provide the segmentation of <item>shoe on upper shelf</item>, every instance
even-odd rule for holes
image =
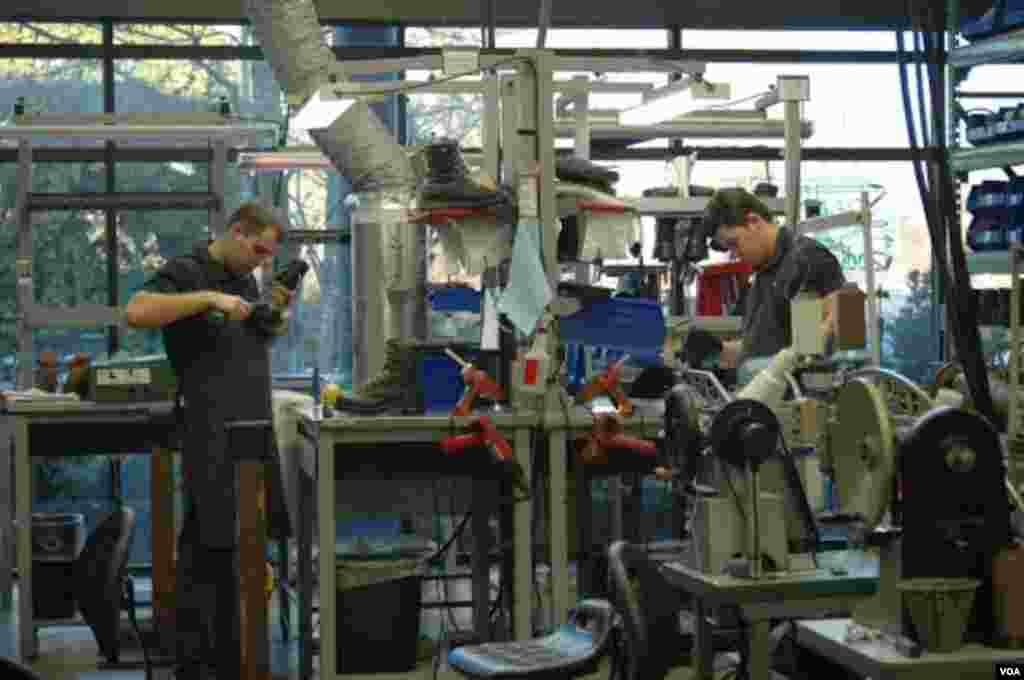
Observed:
[[[679,196],[679,191],[678,187],[667,186],[669,187],[655,187],[644,190],[642,196],[649,198],[674,198]],[[689,187],[689,193],[691,197],[711,197],[714,193],[714,189],[704,186],[691,184]]]
[[[469,208],[487,208],[510,205],[515,202],[512,193],[503,187],[496,186],[487,178],[475,179],[467,166],[456,141],[448,139],[441,139],[426,146],[420,157],[421,180],[418,193],[420,208],[456,207]]]

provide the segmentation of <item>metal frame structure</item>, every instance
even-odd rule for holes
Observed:
[[[799,231],[804,234],[812,234],[822,231],[848,226],[860,226],[863,235],[865,259],[865,276],[867,307],[868,343],[874,366],[881,366],[881,357],[874,263],[872,209],[885,194],[881,195],[870,201],[867,192],[861,192],[860,203],[860,210],[849,211],[829,216],[810,219],[797,224]]]
[[[251,143],[276,132],[276,126],[265,123],[244,123],[211,114],[177,115],[177,124],[144,124],[118,121],[116,117],[101,116],[49,115],[34,116],[14,125],[0,127],[0,139],[15,140],[18,145],[17,193],[15,203],[16,222],[17,330],[16,385],[18,389],[27,389],[33,385],[34,329],[49,326],[117,327],[123,325],[123,309],[110,305],[81,305],[75,308],[55,307],[37,304],[34,298],[33,242],[31,213],[35,211],[70,209],[100,209],[110,211],[122,209],[207,209],[210,213],[212,234],[223,230],[225,218],[224,191],[228,146]],[[166,145],[208,139],[213,149],[213,165],[209,177],[209,191],[198,193],[122,193],[70,194],[37,193],[32,191],[34,141],[54,138],[74,141],[113,142],[124,144],[155,139]]]
[[[631,71],[702,72],[705,65],[692,63],[666,63],[655,60],[565,60],[547,49],[518,51],[515,75],[506,74],[471,85],[469,89],[485,92],[484,168],[518,190],[520,206],[535,206],[542,231],[541,257],[553,291],[562,277],[555,248],[559,226],[555,189],[554,143],[556,136],[574,136],[577,154],[587,157],[593,137],[616,133],[616,127],[591,125],[587,101],[591,85],[582,78],[555,82],[555,70],[615,72]],[[560,620],[569,603],[567,520],[565,505],[566,489],[566,437],[554,427],[549,429],[550,528],[553,620]],[[783,135],[786,140],[787,177],[796,176],[786,187],[794,194],[785,202],[790,223],[795,223],[799,208],[799,170],[801,138],[808,135],[812,127],[800,118],[800,103],[808,97],[806,78],[800,78],[795,89],[784,78],[779,81],[780,101],[785,102],[786,114],[782,125],[768,120],[743,122],[748,134],[767,137]],[[353,73],[442,68],[445,64],[444,55],[384,62],[347,63],[339,66],[339,83],[329,86],[336,96],[357,96],[368,93],[400,92],[411,85],[402,81],[367,85],[344,82]],[[646,135],[653,138],[703,135],[722,136],[720,121],[699,121],[628,128],[627,136]],[[641,211],[647,214],[700,214],[708,200],[688,198],[689,173],[684,170],[681,200],[648,201]],[[575,101],[574,121],[561,124],[555,119],[554,92],[567,92]],[[557,393],[550,389],[542,405],[546,422],[562,413]],[[529,526],[530,507],[516,507],[515,526]],[[613,510],[619,537],[622,533],[621,496],[610,489],[610,497],[620,499]],[[502,66],[508,61],[480,54],[479,66]],[[458,91],[460,83],[442,84],[443,91]],[[555,351],[559,339],[549,333],[550,353]],[[519,572],[533,565],[516,565],[517,580],[530,572]],[[516,533],[515,541],[530,541],[529,535]],[[499,144],[505,164],[498,173]],[[528,636],[528,631],[515,630],[518,640]],[[501,135],[494,134],[500,111]],[[494,100],[494,82],[498,83],[499,102]],[[761,102],[764,109],[776,102]]]
[[[947,0],[947,70],[947,134],[950,168],[957,178],[965,179],[971,171],[1024,164],[1024,144],[1016,141],[991,143],[976,147],[962,147],[959,131],[959,122],[952,110],[958,96],[957,88],[971,68],[988,64],[1021,63],[1024,59],[1024,44],[1018,31],[973,41],[965,45],[958,45],[956,35],[959,30],[960,4],[959,0]],[[978,253],[966,255],[970,274],[991,273],[1010,273],[1010,307],[1009,390],[1007,422],[1008,477],[1020,488],[1024,488],[1024,398],[1021,375],[1024,358],[1021,345],[1024,339],[1020,309],[1024,279],[1024,267],[1021,262],[1024,252],[1019,243],[1014,243],[1006,254]],[[954,183],[955,188],[959,197],[959,183]]]

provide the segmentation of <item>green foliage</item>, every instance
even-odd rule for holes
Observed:
[[[407,98],[407,127],[410,144],[426,144],[437,138],[455,139],[464,147],[478,147],[483,145],[480,134],[483,111],[483,98],[478,95],[447,95],[413,94]],[[413,38],[416,45],[445,46],[470,46],[479,47],[481,43],[481,34],[479,30],[467,29],[444,29],[416,28]]]
[[[932,300],[932,278],[929,272],[914,270],[907,275],[908,294],[904,303],[894,318],[887,320],[884,330],[884,362],[893,369],[920,383],[931,382],[935,363],[938,359],[938,346]]]

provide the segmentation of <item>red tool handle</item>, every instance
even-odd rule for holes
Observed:
[[[597,436],[598,445],[605,449],[614,448],[628,449],[644,456],[656,456],[657,452],[657,445],[653,442],[623,434],[602,434]]]
[[[482,438],[491,451],[497,461],[510,461],[513,457],[513,449],[507,440],[500,434],[496,428],[486,416],[480,416],[474,421],[474,426],[480,429]]]
[[[465,449],[469,448],[478,447],[484,444],[484,436],[480,433],[473,433],[475,434],[457,435],[449,436],[442,439],[439,444],[444,453],[451,455],[461,454]]]
[[[589,210],[593,212],[618,213],[624,213],[628,211],[628,206],[624,204],[612,204],[593,201],[579,200],[576,207],[580,210]]]
[[[432,220],[443,220],[445,224],[450,220],[472,217],[494,218],[496,214],[494,210],[490,208],[461,208],[449,207],[447,208],[433,208],[417,213],[411,213],[409,222],[414,223],[431,223]]]
[[[486,440],[486,442],[496,459],[503,462],[513,459],[513,450],[511,445],[504,437],[496,433]]]
[[[476,383],[471,382],[466,384],[462,397],[453,410],[453,415],[458,416],[468,416],[471,414],[473,405],[478,392]]]

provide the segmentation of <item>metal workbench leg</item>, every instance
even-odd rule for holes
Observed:
[[[268,601],[266,591],[267,564],[266,559],[267,536],[265,459],[254,457],[236,462],[236,479],[237,499],[236,514],[239,534],[238,563],[238,612],[240,677],[244,680],[270,680],[270,674]]]
[[[577,586],[578,594],[582,597],[591,597],[595,595],[595,585],[592,572],[593,558],[591,554],[593,540],[592,533],[592,508],[591,479],[587,472],[587,466],[578,459],[574,463],[574,473],[576,480],[576,496],[577,554]]]
[[[279,570],[278,575],[279,619],[282,637],[282,641],[287,642],[290,637],[291,608],[288,588],[289,578],[289,543],[287,538],[282,537],[277,541]]]
[[[0,610],[5,611],[9,609],[13,600],[12,581],[13,568],[12,559],[14,554],[12,548],[14,544],[12,514],[13,468],[11,464],[14,444],[10,417],[4,417],[0,423]]]
[[[496,496],[495,483],[479,480],[474,483],[472,491],[472,572],[473,618],[474,633],[483,641],[488,641],[490,637],[490,552],[492,545],[489,522],[493,507],[492,499]]]
[[[298,614],[299,664],[299,680],[312,680],[313,672],[313,633],[312,618],[313,612],[312,601],[313,589],[311,549],[312,545],[313,505],[311,501],[312,492],[310,480],[300,471],[298,502],[297,541],[297,578],[299,599]]]
[[[501,596],[503,606],[499,608],[499,621],[497,641],[506,641],[512,639],[513,632],[512,625],[515,615],[515,605],[513,589],[515,570],[515,552],[511,545],[514,534],[514,507],[510,504],[500,504],[499,509],[499,534],[502,547],[501,572]]]
[[[320,669],[319,676],[320,680],[334,680],[337,674],[336,620],[336,562],[335,558],[336,538],[335,473],[334,447],[329,438],[321,438],[318,448],[317,495],[318,499],[319,553]]]
[[[552,623],[556,626],[565,621],[570,604],[568,564],[568,518],[566,509],[567,485],[566,432],[557,430],[549,433],[548,438],[549,497],[548,502],[550,522],[549,533],[550,538]]]
[[[151,530],[153,619],[155,628],[164,647],[169,650],[174,650],[173,626],[161,623],[173,621],[175,586],[175,543],[176,537],[174,507],[174,477],[173,470],[174,454],[170,449],[158,446],[152,449],[150,462],[151,468]]]
[[[531,505],[528,501],[515,504],[513,525],[514,567],[513,600],[514,606],[513,636],[515,640],[527,640],[532,637],[533,567],[531,519]],[[516,461],[520,465],[526,479],[532,479],[532,453],[530,443],[531,429],[521,427],[516,429],[514,446]]]
[[[28,419],[21,417],[15,417],[15,479],[16,503],[17,559],[19,579],[18,600],[19,623],[18,627],[19,645],[19,653],[22,659],[34,659],[38,654],[37,640],[33,614],[32,591],[31,495],[32,491]]]
[[[770,621],[765,620],[751,622],[749,626],[748,655],[748,676],[750,680],[770,680]]]
[[[713,668],[714,652],[712,642],[712,630],[708,620],[709,611],[701,599],[695,598],[693,602],[694,620],[693,660],[694,680],[711,680]]]
[[[27,316],[28,309],[35,303],[33,277],[33,238],[31,226],[31,214],[28,208],[28,195],[32,191],[33,173],[33,151],[30,140],[23,139],[19,141],[16,195],[15,199],[16,237],[16,257],[15,268],[17,287],[15,291],[17,316],[16,325],[17,353],[15,358],[16,374],[16,389],[27,390],[33,386],[34,340],[33,329]]]

